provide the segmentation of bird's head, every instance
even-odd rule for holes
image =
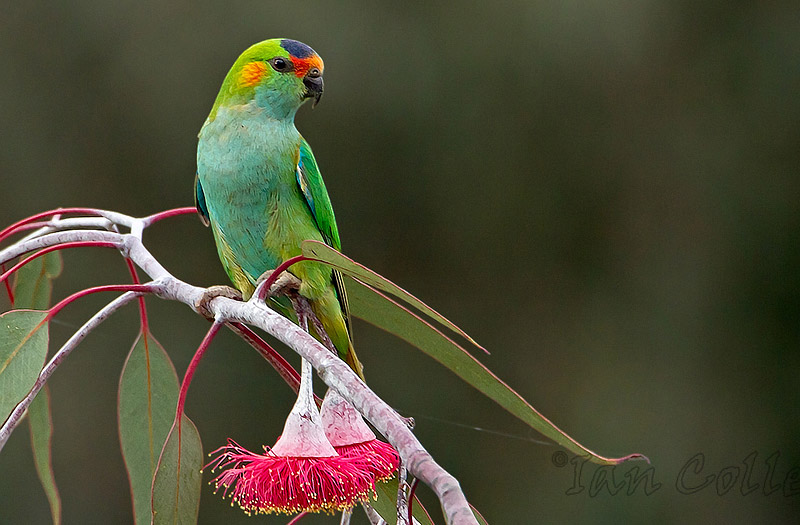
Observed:
[[[212,121],[219,106],[245,104],[253,102],[267,111],[275,118],[292,118],[299,107],[308,99],[314,99],[313,107],[319,102],[323,92],[323,61],[312,48],[298,41],[289,39],[271,39],[253,45],[242,53],[229,71],[221,88],[210,117]]]

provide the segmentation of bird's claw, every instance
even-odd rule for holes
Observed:
[[[196,311],[208,319],[214,319],[214,314],[209,310],[209,305],[211,301],[218,297],[224,297],[235,300],[242,301],[242,294],[237,290],[225,285],[216,285],[205,289],[201,297],[195,302],[194,306]]]
[[[294,295],[298,295],[302,282],[296,276],[288,272],[282,272],[271,286],[270,290],[263,297],[286,295],[290,297]],[[266,281],[273,274],[274,270],[267,270],[260,276],[256,282],[256,289],[253,295],[255,297],[262,296],[261,290]]]

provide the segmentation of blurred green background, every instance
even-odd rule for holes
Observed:
[[[570,496],[575,464],[553,465],[557,446],[535,442],[540,437],[419,352],[363,323],[356,324],[356,343],[372,387],[400,411],[417,419],[416,434],[445,468],[458,477],[469,499],[494,524],[573,521],[618,523],[796,522],[800,513],[800,51],[800,19],[796,2],[405,2],[98,2],[4,2],[0,9],[0,224],[57,206],[87,205],[140,215],[192,203],[196,137],[228,68],[246,46],[269,37],[291,37],[312,45],[325,59],[326,95],[317,110],[301,109],[297,126],[312,145],[334,204],[346,253],[408,289],[455,321],[493,352],[481,360],[550,419],[601,455],[648,454],[660,489],[590,493],[591,479],[610,474],[587,464],[581,472],[582,493]],[[105,323],[58,371],[51,381],[54,409],[54,467],[64,501],[64,523],[127,523],[133,519],[116,430],[116,390],[119,372],[138,325],[132,306]],[[209,452],[231,437],[252,449],[273,442],[294,399],[290,391],[251,349],[226,333],[208,352],[192,385],[187,407]],[[193,218],[176,218],[146,232],[145,243],[176,276],[199,285],[225,283],[209,231]],[[49,511],[32,467],[26,426],[21,426],[0,456],[0,523],[48,523]],[[165,345],[181,375],[208,324],[185,307],[150,299],[154,335]],[[86,286],[128,280],[119,256],[99,249],[65,253],[65,272],[55,288],[58,298]],[[286,523],[287,517],[247,517],[204,484],[200,523]],[[110,298],[91,297],[61,313],[52,337],[55,345]],[[702,472],[687,471],[688,486],[724,470],[726,478],[688,496],[675,486],[681,470],[697,452],[706,457]],[[743,495],[744,461],[752,452],[751,493]],[[429,491],[419,488],[432,511],[440,512]],[[311,517],[307,523],[338,523],[337,518]],[[613,474],[619,483],[632,468],[625,465]],[[765,476],[779,490],[764,495]]]

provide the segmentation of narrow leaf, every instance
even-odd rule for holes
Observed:
[[[52,467],[52,457],[51,450],[52,428],[49,387],[45,385],[39,392],[28,408],[28,418],[31,434],[31,442],[36,470],[48,500],[54,525],[61,524],[61,502]]]
[[[63,266],[60,253],[55,251],[34,259],[20,269],[15,273],[14,290],[14,307],[44,310],[50,306],[50,299],[52,287],[51,281],[61,273]]]
[[[479,344],[460,328],[411,294],[387,279],[366,267],[354,261],[327,245],[317,241],[307,240],[302,243],[302,255],[319,260],[339,270],[343,273],[373,287],[395,296],[417,309],[421,312],[455,332],[480,349],[488,353],[484,347]]]
[[[174,423],[170,431],[160,457],[152,488],[153,496],[152,516],[154,524],[185,525],[193,525],[197,522],[201,488],[202,446],[199,434],[194,424],[186,415],[182,415],[180,424]]]
[[[13,409],[31,389],[44,365],[47,353],[48,339],[48,326],[45,321],[47,313],[33,310],[14,310],[0,314],[0,421],[4,421]]]
[[[152,482],[160,454],[175,416],[179,386],[177,375],[170,359],[164,349],[148,331],[139,334],[127,357],[120,379],[118,397],[118,421],[121,446],[130,484],[134,513],[134,523],[139,524],[150,523],[152,514]]]
[[[350,297],[352,314],[407,341],[432,357],[492,400],[542,434],[577,455],[589,455],[592,461],[603,464],[616,464],[629,459],[645,459],[643,455],[636,454],[620,458],[608,458],[600,456],[589,450],[562,431],[532,407],[528,402],[491,372],[464,349],[433,326],[397,302],[370,287],[351,279],[346,279],[347,291]]]
[[[397,477],[390,480],[376,484],[376,489],[377,499],[370,502],[372,506],[381,516],[388,523],[396,523],[397,519],[397,509],[396,505],[397,501],[398,483]],[[434,525],[421,503],[415,496],[412,511],[413,517],[422,525]]]
[[[470,504],[470,509],[472,510],[473,514],[480,525],[488,525],[488,523],[486,520],[475,507]]]
[[[31,436],[31,445],[37,473],[50,506],[53,523],[57,525],[61,523],[61,502],[52,467],[52,428],[51,407],[49,397],[49,389],[45,385],[44,392],[40,392],[28,408],[28,414]],[[13,293],[15,307],[42,310],[49,309],[52,291],[52,280],[61,274],[63,265],[60,253],[56,251],[34,259],[18,270],[15,276]]]

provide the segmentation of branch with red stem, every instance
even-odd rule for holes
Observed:
[[[61,347],[42,370],[30,391],[16,406],[0,429],[0,450],[1,450],[29,407],[35,397],[50,377],[58,367],[87,335],[114,312],[145,291],[129,291],[108,304],[91,318],[76,332]],[[61,303],[67,304],[72,301],[66,300]],[[78,293],[68,299],[75,299]]]
[[[91,208],[73,207],[71,208],[60,208],[39,213],[21,220],[0,231],[0,243],[9,236],[19,231],[19,228],[43,218],[66,214],[77,214],[88,215],[96,217],[103,217],[103,211]]]
[[[143,220],[146,227],[156,223],[162,220],[176,216],[197,213],[197,208],[193,207],[182,207],[163,211],[146,217]]]
[[[270,290],[277,280],[280,275],[294,264],[303,261],[311,261],[314,260],[302,255],[299,255],[286,260],[276,267],[271,273],[258,287],[253,295],[263,302],[269,295]]]
[[[401,417],[354,374],[349,366],[292,322],[266,307],[262,301],[242,302],[220,297],[207,305],[215,317],[215,322],[189,366],[182,382],[178,413],[182,413],[189,383],[210,341],[224,322],[249,324],[265,331],[287,345],[314,366],[325,383],[336,390],[388,439],[402,457],[410,473],[430,486],[438,497],[448,522],[455,525],[477,523],[456,479],[439,466],[411,432]],[[194,212],[191,208],[178,209],[138,219],[108,211],[85,208],[71,208],[46,212],[20,222],[0,232],[0,240],[13,233],[19,227],[46,217],[64,213],[82,213],[102,217],[112,223],[131,228],[130,235],[97,230],[99,222],[85,221],[71,221],[70,227],[96,228],[41,234],[0,251],[0,264],[33,250],[67,242],[114,242],[124,257],[128,257],[153,280],[148,284],[112,285],[95,287],[74,294],[55,305],[48,313],[49,318],[78,298],[102,291],[127,291],[123,295],[110,303],[88,321],[54,356],[37,379],[36,386],[15,409],[0,431],[1,448],[35,395],[55,368],[80,341],[112,312],[143,293],[151,293],[163,299],[179,301],[194,308],[207,289],[190,285],[176,278],[163,267],[142,244],[141,233],[146,226],[164,218]],[[280,273],[296,262],[310,259],[301,256],[289,260],[277,269],[263,288],[266,294]],[[68,226],[55,220],[50,225],[54,231]]]
[[[138,299],[142,334],[145,336],[148,330],[148,321],[144,296],[140,296]],[[129,258],[125,258],[125,261],[134,284],[138,285],[140,282],[134,263]]]
[[[27,257],[13,266],[12,268],[0,275],[0,282],[4,282],[15,272],[33,260],[48,253],[59,250],[77,247],[96,247],[119,248],[118,243],[103,241],[75,241],[73,242],[67,242],[43,248],[35,253]]]

